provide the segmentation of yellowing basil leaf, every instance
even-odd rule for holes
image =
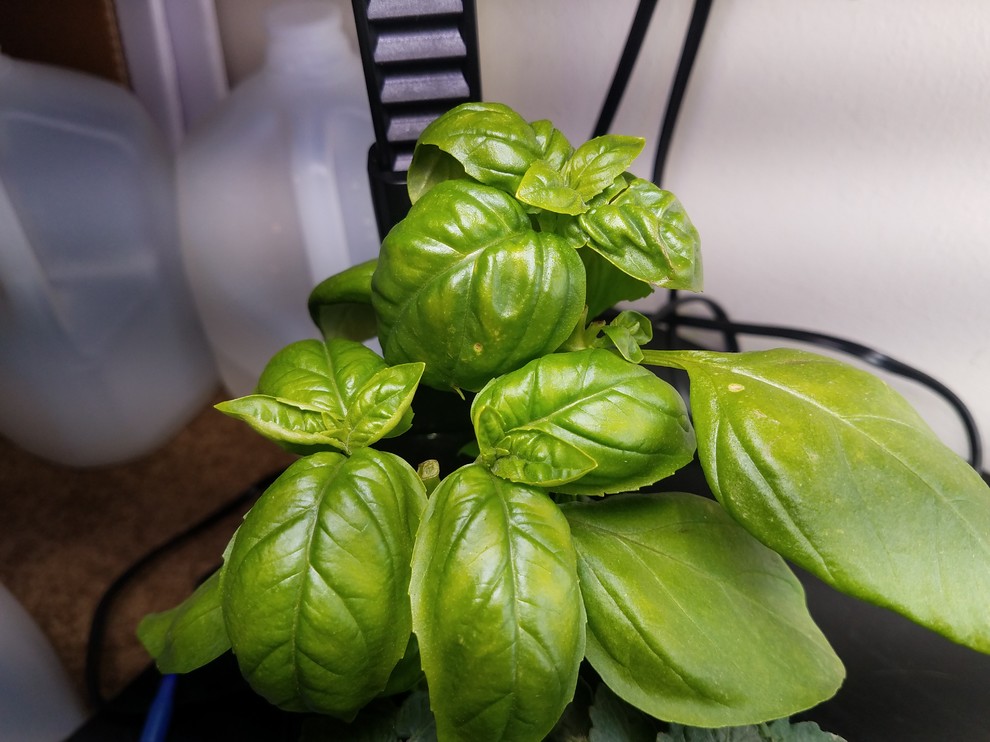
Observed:
[[[707,727],[748,724],[783,717],[818,704],[835,694],[844,676],[842,665],[806,610],[803,588],[778,555],[755,540],[715,502],[695,495],[673,493],[661,495],[619,495],[592,503],[563,505],[578,555],[578,571],[588,618],[587,658],[609,687],[625,700],[652,715],[668,721]]]
[[[295,462],[270,486],[246,516],[232,544],[222,572],[221,588],[224,622],[242,673],[257,693],[283,709],[323,713],[346,719],[384,690],[392,672],[408,647],[411,625],[408,590],[413,539],[426,499],[422,484],[410,466],[396,456],[365,448],[348,457],[333,453],[319,453]]]
[[[138,625],[137,634],[148,653],[153,657],[160,672],[166,674],[190,672],[214,660],[230,648],[230,642],[225,627],[221,608],[219,588],[219,571],[204,581],[186,600],[170,610],[145,616]]]
[[[414,625],[440,738],[450,740],[491,740],[544,739],[574,694],[585,641],[585,621],[575,568],[575,556],[566,522],[556,505],[542,491],[496,478],[478,465],[467,465],[448,476],[432,495],[414,546],[411,589]]]
[[[547,355],[491,382],[473,400],[471,413],[480,447],[481,461],[495,472],[527,484],[549,487],[561,493],[594,495],[633,490],[672,474],[693,459],[695,440],[683,400],[674,389],[651,372],[601,348]],[[505,459],[539,463],[546,479],[530,475],[525,467],[499,463]]]
[[[879,378],[835,360],[795,349],[735,354],[703,353],[657,353],[659,363],[684,368],[690,376],[692,407],[699,437],[699,456],[714,493],[733,516],[764,543],[843,592],[895,610],[957,642],[990,653],[990,489],[975,470],[943,444],[904,399]]]

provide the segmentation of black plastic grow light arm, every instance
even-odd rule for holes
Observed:
[[[445,111],[463,102],[481,99],[475,0],[352,0],[358,40],[375,132],[375,143],[369,151],[368,170],[379,233],[382,238],[394,224],[404,216],[409,207],[406,185],[406,174],[416,139],[428,124]]]

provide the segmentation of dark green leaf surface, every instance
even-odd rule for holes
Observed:
[[[736,354],[697,353],[657,354],[689,372],[693,413],[699,436],[699,453],[709,482],[718,499],[744,526],[772,548],[844,592],[900,612],[954,640],[984,652],[990,652],[990,488],[968,464],[942,444],[907,402],[877,377],[831,359],[794,349]]]
[[[376,259],[355,266],[325,279],[313,289],[308,300],[308,309],[311,317],[326,340],[337,337],[363,342],[377,334],[375,315],[371,306],[371,278],[377,264]]]
[[[604,681],[622,698],[660,719],[707,727],[746,724],[782,717],[810,707],[832,696],[843,679],[843,667],[807,612],[802,587],[779,556],[755,540],[710,499],[673,492],[665,495],[617,495],[597,502],[561,506],[569,522],[578,556],[578,569],[588,617],[587,657]]]
[[[221,587],[224,619],[241,671],[255,691],[283,709],[324,713],[346,719],[382,691],[407,647],[411,626],[408,590],[413,539],[426,494],[416,473],[397,456],[363,448],[349,458],[333,453],[319,453],[294,463],[269,488],[245,517],[224,564]]]
[[[380,337],[386,358],[391,364],[423,360],[427,364],[423,382],[441,389],[455,387],[476,391],[494,376],[516,368],[537,356],[555,349],[567,338],[583,311],[585,291],[584,270],[576,251],[555,235],[533,231],[528,215],[511,196],[488,186],[457,180],[439,184],[413,206],[406,218],[393,228],[384,242],[373,282],[373,302],[379,318]]]
[[[634,179],[625,190],[608,202],[592,208],[578,218],[581,227],[588,237],[588,245],[630,276],[656,286],[671,289],[702,290],[702,273],[699,235],[676,196],[643,179]]]
[[[624,702],[604,683],[600,683],[595,693],[594,702],[589,709],[591,724],[588,736],[588,742],[657,742],[656,721],[638,709]]]
[[[693,458],[695,441],[684,404],[678,392],[652,373],[605,350],[595,349],[547,355],[491,382],[474,399],[471,412],[483,462],[499,476],[565,493],[594,495],[638,489],[673,473]]]
[[[591,248],[578,250],[586,271],[586,300],[589,318],[595,318],[618,302],[636,300],[650,295],[654,289],[649,283],[640,280],[622,271]]]
[[[138,625],[137,634],[148,653],[153,657],[160,672],[165,674],[190,672],[214,660],[230,648],[230,642],[224,624],[221,608],[219,588],[219,571],[204,581],[186,600],[170,610],[145,616]]]
[[[845,742],[841,737],[824,731],[814,722],[804,722],[792,724],[785,718],[768,723],[735,727],[728,727],[716,729],[705,729],[672,724],[668,733],[662,733],[656,737],[656,742]]]
[[[498,188],[507,193],[515,193],[522,177],[533,161],[542,157],[542,147],[532,126],[509,107],[499,103],[473,102],[459,105],[434,120],[420,135],[407,178],[411,197],[416,202],[440,181],[438,173],[448,176],[455,168],[438,163],[436,156],[429,156],[425,163],[420,151],[433,147],[443,152],[458,162],[466,174],[479,182]]]
[[[261,375],[256,394],[218,404],[216,409],[244,421],[269,439],[309,451],[333,449],[348,452],[375,442],[385,436],[398,434],[408,429],[412,419],[411,403],[423,370],[421,362],[390,367],[376,353],[356,342],[338,338],[325,342],[306,340],[291,344],[274,356]]]
[[[540,740],[550,731],[574,693],[578,669],[584,650],[585,622],[575,569],[575,556],[566,522],[558,509],[543,492],[494,477],[480,466],[470,465],[453,472],[433,494],[415,545],[411,588],[413,619],[441,740]]]

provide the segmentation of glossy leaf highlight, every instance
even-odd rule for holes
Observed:
[[[460,179],[438,184],[414,205],[405,219],[393,228],[384,242],[372,286],[384,354],[389,363],[426,362],[423,383],[443,389],[458,388],[476,391],[494,376],[519,367],[536,356],[556,349],[568,336],[583,311],[585,291],[584,270],[575,250],[554,234],[534,232],[528,215],[510,195],[490,187]]]
[[[681,204],[674,195],[642,179],[635,179],[619,194],[607,202],[591,209],[577,219],[588,240],[588,246],[600,254],[622,271],[637,279],[662,288],[700,291],[703,284],[699,236]]]
[[[222,572],[221,593],[226,628],[243,675],[257,693],[285,710],[311,711],[348,719],[383,690],[409,643],[411,623],[408,589],[413,538],[427,497],[416,472],[397,456],[363,448],[348,458],[336,453],[318,453],[295,462],[269,487],[245,518],[230,549]]]
[[[453,472],[432,495],[415,546],[411,587],[413,620],[441,740],[496,740],[541,739],[550,731],[574,693],[585,640],[585,621],[575,568],[575,558],[567,523],[557,507],[543,492],[494,477],[480,466],[470,465]]]
[[[671,386],[647,370],[601,348],[545,356],[491,382],[473,400],[471,411],[483,463],[499,476],[565,493],[594,495],[638,489],[669,475],[693,459],[695,438],[681,397]]]

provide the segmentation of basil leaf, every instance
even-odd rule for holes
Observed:
[[[476,391],[490,379],[558,347],[567,338],[583,311],[585,290],[583,267],[575,251],[556,235],[533,231],[528,215],[512,197],[496,189],[466,180],[441,182],[415,204],[405,219],[393,228],[385,239],[373,281],[373,303],[379,319],[380,338],[388,363],[425,361],[424,383],[441,389],[460,388]]]
[[[588,618],[587,658],[609,687],[628,702],[663,720],[708,727],[747,724],[782,717],[810,707],[834,695],[844,676],[841,663],[807,612],[803,589],[781,558],[744,531],[716,502],[698,496],[674,493],[661,495],[619,495],[595,502],[560,506],[569,522],[578,556],[578,570]]]
[[[642,179],[636,179],[611,201],[592,208],[578,217],[579,224],[588,237],[588,246],[600,254],[622,271],[639,280],[668,289],[700,290],[702,286],[702,273],[698,233],[675,196]]]
[[[440,739],[456,740],[542,739],[550,730],[575,692],[578,670],[584,650],[585,619],[575,571],[575,556],[566,522],[557,507],[541,491],[495,478],[479,465],[467,465],[448,476],[432,495],[414,547],[411,590],[414,623]]]
[[[453,156],[434,146],[416,144],[412,159],[407,172],[407,190],[411,204],[415,204],[421,197],[436,185],[447,180],[464,179],[469,179],[463,167]]]
[[[544,160],[536,160],[523,175],[515,195],[518,200],[531,206],[551,212],[574,215],[587,211],[588,207],[577,190],[570,187],[565,177]]]
[[[407,364],[390,367],[374,352],[357,342],[336,338],[325,343],[315,340],[306,340],[291,344],[275,355],[262,373],[256,394],[218,404],[217,409],[246,423],[266,437],[305,453],[333,449],[347,453],[387,436],[400,434],[410,427],[412,418],[411,402],[423,370],[422,363]]]
[[[363,386],[359,389],[351,401],[344,419],[344,427],[347,432],[346,445],[347,451],[373,444],[396,427],[411,408],[411,404],[425,365],[421,363],[408,363],[381,369]]]
[[[648,283],[640,280],[622,271],[593,249],[582,249],[577,252],[585,265],[587,286],[586,295],[586,302],[588,306],[588,316],[594,318],[620,301],[631,301],[649,296],[653,291],[653,287]]]
[[[313,289],[308,299],[309,314],[326,340],[337,337],[360,341],[370,339],[377,334],[375,316],[371,306],[371,278],[377,264],[377,258],[349,268],[324,280]]]
[[[559,130],[547,119],[531,122],[540,150],[540,159],[545,161],[554,169],[560,171],[572,154],[574,150],[564,134]]]
[[[986,602],[990,591],[990,489],[978,474],[942,443],[904,399],[876,376],[831,359],[795,349],[736,354],[698,353],[656,354],[689,372],[693,412],[699,435],[699,454],[712,490],[734,517],[763,542],[841,591],[899,612],[953,640],[984,652],[990,652],[990,624]]]
[[[619,313],[614,320],[601,328],[603,333],[609,340],[624,359],[633,363],[640,363],[644,357],[641,346],[649,343],[652,338],[652,325],[649,319],[638,312],[628,310]]]
[[[591,349],[545,356],[491,382],[473,399],[471,414],[480,447],[480,460],[496,473],[522,483],[548,487],[562,493],[592,495],[636,489],[669,475],[692,460],[695,442],[683,400],[674,388],[647,370],[602,349]],[[517,461],[538,463],[541,476],[531,476],[527,467],[517,465]],[[586,458],[595,464],[591,470],[582,465]],[[575,450],[585,456],[579,458],[573,454]]]
[[[254,394],[215,404],[215,408],[227,415],[246,423],[259,434],[295,452],[304,453],[330,449],[345,450],[343,427],[324,411],[287,400],[266,395]]]
[[[609,187],[619,175],[626,171],[640,153],[645,143],[644,139],[637,137],[614,135],[604,135],[592,139],[578,147],[566,164],[563,171],[566,181],[580,196],[584,201],[588,201]]]
[[[448,178],[456,168],[442,163],[445,159],[421,151],[431,147],[438,149],[453,158],[471,178],[511,194],[516,192],[520,180],[533,161],[540,158],[542,149],[534,130],[520,115],[504,104],[485,102],[468,102],[452,108],[429,124],[419,137],[407,177],[411,199],[415,202],[439,182],[437,172]]]
[[[271,485],[244,518],[225,563],[221,585],[224,621],[242,673],[255,691],[282,709],[323,713],[347,720],[382,691],[407,647],[411,626],[408,586],[413,539],[425,501],[425,492],[415,472],[397,456],[365,448],[348,458],[336,453],[319,453],[295,462]]]
[[[220,601],[218,570],[206,580],[185,600],[170,610],[145,616],[137,627],[138,638],[155,661],[160,672],[166,674],[190,672],[214,660],[230,648],[230,642],[224,624]]]

